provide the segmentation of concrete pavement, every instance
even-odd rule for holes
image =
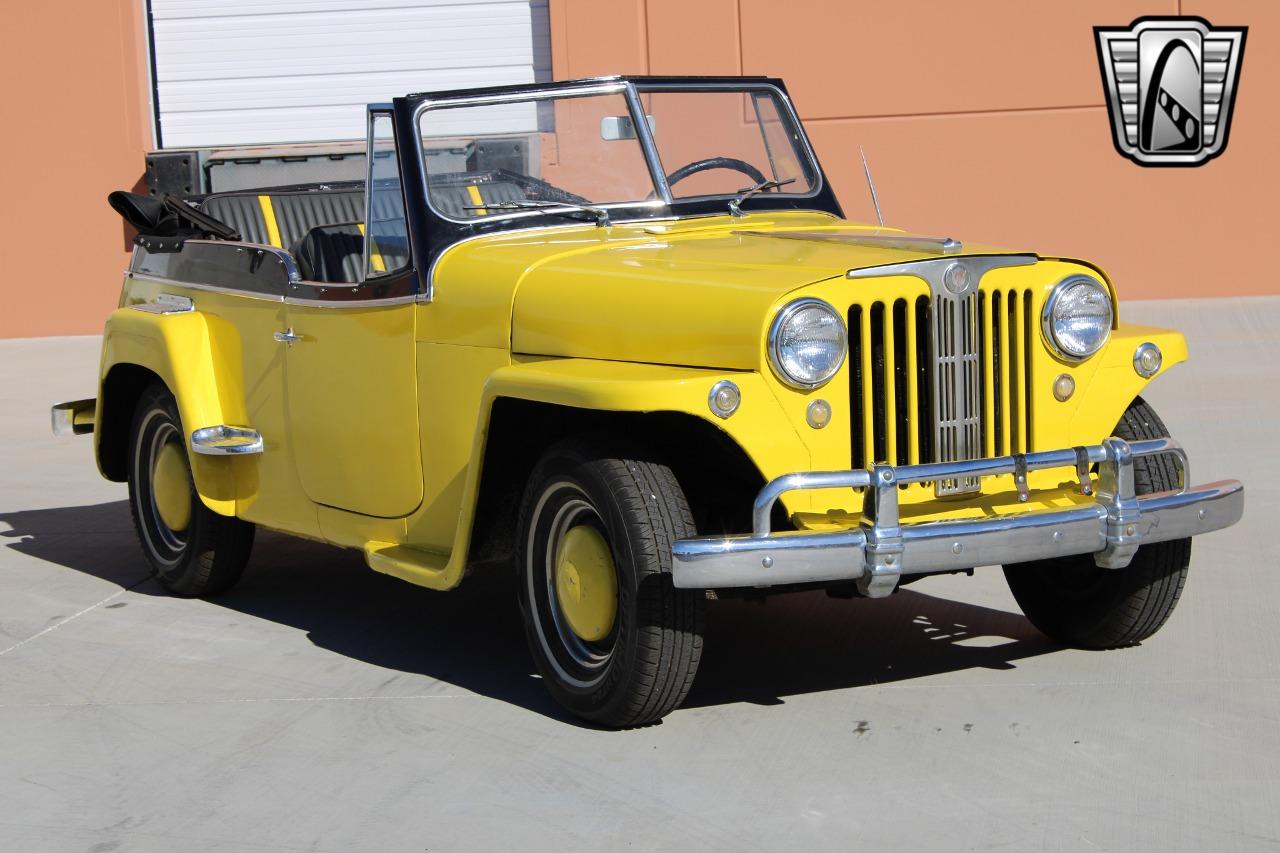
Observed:
[[[1125,319],[1183,329],[1193,358],[1157,382],[1148,397],[1189,450],[1196,481],[1240,477],[1249,489],[1244,522],[1198,542],[1185,595],[1167,628],[1140,647],[1098,654],[1056,647],[1024,621],[997,570],[920,581],[887,601],[836,601],[816,593],[711,605],[706,655],[688,705],[657,726],[630,732],[599,732],[565,718],[537,683],[509,588],[499,580],[440,595],[370,572],[358,554],[262,533],[246,577],[232,593],[210,601],[170,599],[145,574],[121,486],[99,479],[88,439],[49,436],[48,405],[93,394],[99,342],[93,338],[0,341],[0,780],[0,849],[17,851],[688,850],[1280,850],[1280,600],[1276,434],[1280,298],[1127,304]]]

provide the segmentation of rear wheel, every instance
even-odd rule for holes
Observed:
[[[1021,609],[1038,629],[1056,641],[1078,647],[1100,649],[1128,646],[1145,640],[1161,628],[1172,613],[1184,588],[1191,552],[1190,538],[1141,546],[1128,567],[1119,570],[1099,568],[1090,554],[1005,566],[1005,574],[1011,590]],[[1169,456],[1151,456],[1134,459],[1136,493],[1145,494],[1178,488],[1178,468]],[[1152,408],[1139,397],[1129,406],[1114,433],[1128,442],[1167,436],[1168,430]]]
[[[670,575],[672,542],[696,533],[685,497],[669,467],[633,456],[627,459],[582,443],[561,443],[546,453],[530,477],[521,508],[518,555],[519,595],[530,651],[552,696],[574,715],[609,726],[628,727],[652,722],[679,706],[691,686],[701,654],[703,605],[702,593],[673,588]]]
[[[237,518],[219,515],[206,507],[194,490],[184,431],[172,396],[163,386],[153,385],[142,394],[135,411],[130,434],[130,465],[128,479],[131,512],[140,543],[157,581],[173,594],[188,597],[212,595],[230,588],[242,575],[252,547],[255,526]]]

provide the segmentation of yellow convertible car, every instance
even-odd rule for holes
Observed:
[[[1134,644],[1154,634],[1172,613],[1188,570],[1191,536],[1234,524],[1244,509],[1238,481],[1192,485],[1186,455],[1139,393],[1149,381],[1187,356],[1177,332],[1120,324],[1113,283],[1093,264],[847,222],[779,79],[620,77],[410,95],[369,107],[365,179],[154,198],[114,192],[110,203],[140,232],[118,305],[105,324],[98,397],[54,407],[54,431],[93,434],[101,474],[127,484],[140,543],[158,581],[178,596],[216,595],[242,575],[257,525],[362,551],[371,569],[440,591],[494,565],[514,569],[531,654],[551,694],[571,713],[612,727],[647,724],[681,705],[699,667],[706,599],[808,589],[878,598],[923,575],[1001,564],[1017,601],[1037,628],[1062,643],[1097,649]]]

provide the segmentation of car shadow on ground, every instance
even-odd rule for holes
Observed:
[[[203,603],[303,630],[317,647],[383,668],[422,675],[569,722],[539,684],[525,642],[511,576],[502,571],[480,572],[448,595],[423,589],[368,570],[359,553],[260,530],[245,578],[232,590]],[[773,596],[763,603],[739,600],[709,601],[705,651],[695,685],[684,707],[706,707],[742,702],[764,705],[780,704],[788,696],[898,681],[972,668],[1012,669],[1016,661],[1060,649],[1033,629],[1020,614],[943,599],[907,587],[886,601],[832,599],[820,592]],[[166,595],[147,575],[125,500],[106,504],[0,513],[0,543],[15,551],[126,586],[141,594]]]

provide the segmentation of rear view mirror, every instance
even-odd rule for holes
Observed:
[[[606,141],[628,140],[637,138],[636,126],[630,116],[606,116],[601,119],[601,138]],[[645,116],[652,134],[657,131],[653,116]]]

